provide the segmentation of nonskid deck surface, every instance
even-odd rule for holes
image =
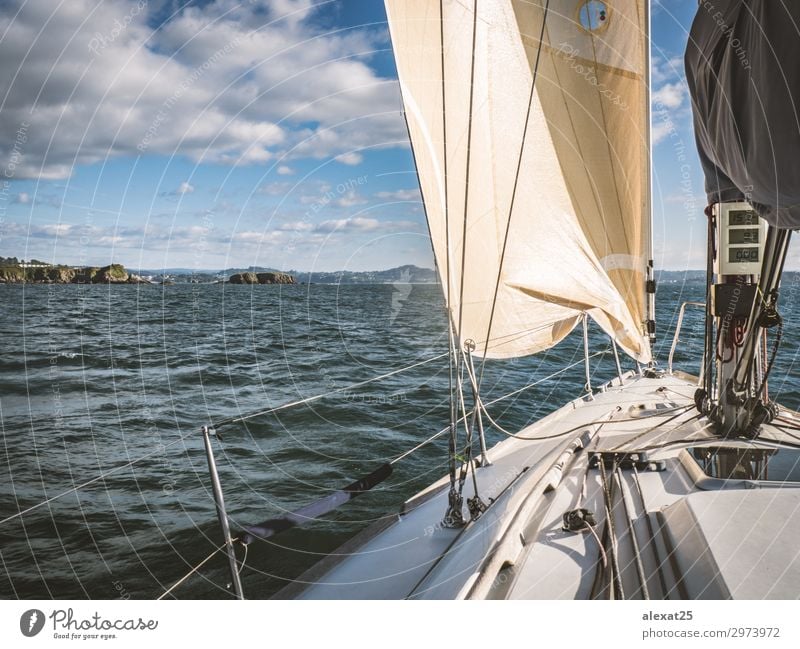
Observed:
[[[716,481],[707,477],[683,448],[720,443],[693,406],[694,381],[682,375],[652,379],[635,376],[608,385],[592,399],[577,399],[489,450],[490,465],[476,470],[479,496],[490,505],[482,516],[459,530],[442,526],[449,482],[444,478],[407,502],[398,514],[370,527],[276,595],[280,597],[344,599],[463,598],[605,598],[622,593],[625,598],[762,597],[800,597],[800,557],[782,542],[768,561],[758,549],[769,534],[782,539],[800,535],[800,517],[789,515],[795,506],[800,511],[800,489],[784,489],[765,483],[760,490],[746,490],[754,481]],[[642,451],[648,463],[637,469],[627,466],[589,466],[591,455]],[[596,533],[563,531],[563,513],[580,508],[591,510],[597,519]],[[768,427],[763,438],[790,439],[777,428]],[[464,486],[464,501],[474,495],[471,478]],[[758,554],[744,566],[740,554],[745,551]],[[754,447],[773,446],[768,442],[744,442]],[[606,525],[606,511],[612,512],[613,525]],[[764,516],[765,506],[780,513]],[[746,535],[751,526],[761,530]],[[741,516],[752,514],[749,524]]]

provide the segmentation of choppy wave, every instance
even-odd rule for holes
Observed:
[[[0,465],[0,519],[139,457],[147,459],[0,527],[0,547],[7,572],[0,574],[0,597],[120,597],[120,586],[129,597],[154,598],[220,543],[199,428],[206,423],[334,390],[447,351],[445,324],[438,286],[415,286],[399,307],[392,286],[178,286],[160,287],[5,286],[0,296],[4,313],[0,359],[0,419],[5,459]],[[252,523],[305,503],[394,457],[440,429],[447,420],[447,369],[443,359],[378,383],[340,392],[324,400],[274,413],[227,430],[216,454],[228,505],[235,525]],[[443,444],[433,444],[399,466],[390,481],[325,520],[276,538],[275,544],[251,548],[244,580],[249,597],[267,596],[356,531],[445,472]],[[582,342],[575,334],[556,349],[532,358],[488,363],[485,381],[488,400],[531,382],[582,358]],[[508,428],[521,427],[578,394],[585,380],[580,366],[557,380],[493,406],[493,412]],[[796,408],[800,393],[793,366],[797,336],[787,315],[787,342],[770,384],[783,402]],[[226,597],[226,564],[221,556],[176,593],[187,598]],[[701,284],[667,284],[660,289],[659,326],[671,336],[680,300],[702,299]],[[688,313],[675,364],[691,369],[691,358],[698,359],[702,323],[699,312]],[[596,383],[615,373],[610,353],[594,366]],[[592,347],[607,350],[607,340],[594,331]],[[659,353],[665,360],[670,340],[662,334]]]

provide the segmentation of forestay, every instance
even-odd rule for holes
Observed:
[[[407,120],[435,254],[454,332],[460,344],[473,339],[477,354],[498,358],[520,356],[546,349],[566,337],[586,311],[632,356],[645,363],[650,360],[649,344],[644,334],[646,269],[650,244],[649,185],[649,117],[647,83],[647,7],[643,0],[608,2],[563,0],[385,0]]]

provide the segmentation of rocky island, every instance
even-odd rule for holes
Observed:
[[[27,263],[19,262],[10,264],[8,260],[0,259],[0,283],[36,283],[59,284],[138,284],[151,282],[137,275],[129,273],[122,264],[112,264],[101,267],[75,267],[59,265],[51,265],[34,261]]]
[[[252,272],[245,272],[243,273],[236,273],[229,278],[228,283],[233,284],[296,284],[295,277],[289,274],[278,272],[262,272],[258,273]]]

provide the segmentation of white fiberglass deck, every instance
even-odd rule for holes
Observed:
[[[800,597],[800,556],[793,541],[800,533],[800,491],[786,483],[708,478],[684,448],[711,444],[760,449],[776,448],[769,438],[792,441],[792,436],[768,425],[757,443],[744,440],[722,442],[711,434],[708,423],[693,407],[694,382],[689,376],[667,376],[661,378],[627,377],[621,386],[617,379],[589,399],[577,399],[489,450],[490,465],[477,470],[478,493],[489,508],[479,519],[457,530],[442,527],[449,483],[446,477],[406,503],[401,511],[368,528],[277,595],[281,597],[346,599],[459,598],[607,598],[612,590],[597,574],[605,570],[599,535],[562,530],[563,513],[581,507],[593,511],[598,523],[610,528],[615,552],[605,551],[605,566],[612,560],[617,566],[618,589],[626,598],[765,597]],[[614,482],[609,502],[599,467],[588,467],[591,453],[639,451],[652,470],[608,469],[605,483]],[[464,488],[465,501],[474,494],[470,478]],[[610,525],[605,525],[606,511],[612,511]],[[770,554],[763,553],[763,545],[770,544]]]

